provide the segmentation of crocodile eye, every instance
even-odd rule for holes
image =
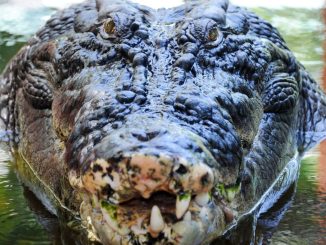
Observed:
[[[115,24],[113,20],[111,19],[110,19],[104,22],[104,29],[107,34],[113,34],[115,31]]]
[[[212,42],[212,41],[216,41],[218,39],[219,35],[218,29],[217,28],[213,28],[209,31],[208,36],[208,40]]]

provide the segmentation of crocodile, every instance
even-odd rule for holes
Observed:
[[[52,213],[65,220],[79,218],[89,237],[104,244],[204,244],[221,235],[263,197],[289,163],[301,157],[309,149],[326,137],[326,95],[294,56],[277,30],[270,24],[247,9],[235,6],[225,0],[187,1],[182,5],[167,9],[154,9],[126,0],[90,0],[57,12],[28,42],[9,63],[0,78],[0,124],[6,130],[13,153],[17,160],[17,168],[24,182]]]

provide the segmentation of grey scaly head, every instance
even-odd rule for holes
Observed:
[[[223,0],[199,1],[188,1],[183,5],[175,8],[154,10],[128,1],[98,0],[74,6],[55,14],[10,64],[0,80],[2,113],[10,116],[1,118],[5,125],[14,132],[18,146],[29,161],[37,162],[36,149],[49,147],[58,161],[58,173],[64,169],[75,194],[81,198],[78,204],[82,221],[91,226],[104,244],[130,243],[135,244],[159,243],[199,244],[213,236],[221,235],[229,223],[253,205],[272,183],[286,164],[297,152],[302,153],[326,136],[326,101],[325,96],[287,47],[279,33],[268,23],[247,10],[234,6]],[[42,129],[51,140],[30,130],[29,126]],[[43,157],[43,166],[53,166],[49,159]],[[58,190],[63,187],[52,183]]]

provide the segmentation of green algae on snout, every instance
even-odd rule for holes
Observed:
[[[179,201],[186,200],[190,198],[190,193],[187,192],[179,195],[178,196]]]
[[[117,220],[117,206],[110,203],[106,201],[101,201],[101,204],[102,208],[106,210],[111,219],[116,220]]]

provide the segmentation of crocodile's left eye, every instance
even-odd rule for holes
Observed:
[[[209,30],[208,37],[208,41],[212,42],[217,40],[219,37],[219,32],[217,28],[215,27],[213,27],[213,28]]]
[[[109,34],[114,34],[115,30],[115,24],[113,20],[114,19],[109,19],[104,22],[104,26],[103,26],[106,33]]]

